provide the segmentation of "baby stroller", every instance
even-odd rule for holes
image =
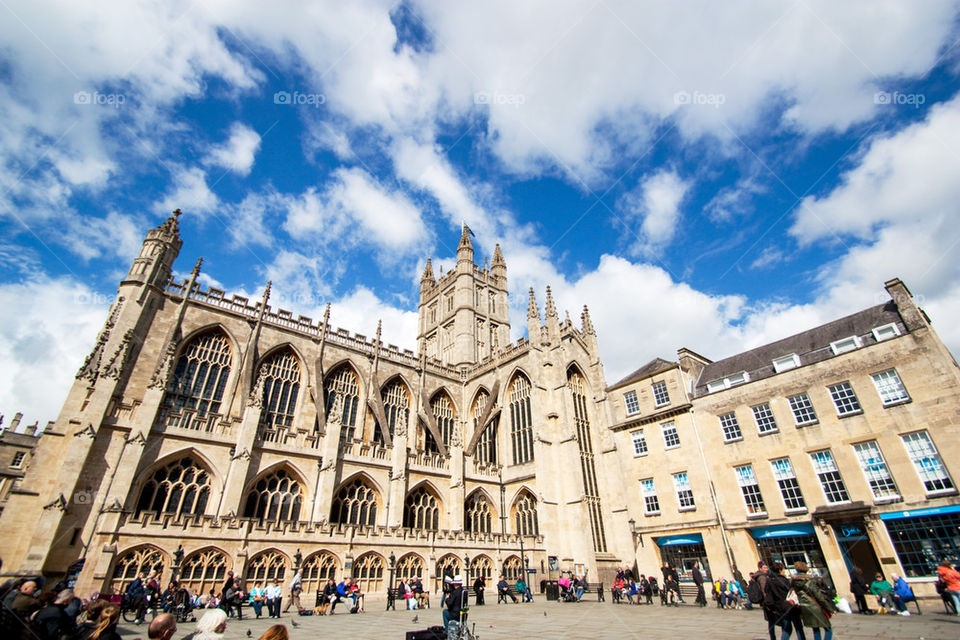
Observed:
[[[577,600],[575,591],[572,582],[568,579],[562,579],[557,582],[560,589],[559,597],[561,602],[574,602]]]
[[[180,588],[176,593],[174,597],[174,612],[178,623],[185,623],[192,620],[195,621],[196,619],[192,612],[192,603],[189,591],[185,588]]]

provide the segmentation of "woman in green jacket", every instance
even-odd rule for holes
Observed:
[[[832,629],[829,617],[836,610],[831,600],[825,597],[816,584],[816,577],[808,575],[808,566],[804,561],[799,561],[794,564],[796,574],[791,581],[791,586],[798,596],[803,626],[813,628],[813,640],[821,640],[820,629],[826,629],[822,640],[832,640]]]

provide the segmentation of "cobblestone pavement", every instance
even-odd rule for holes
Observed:
[[[766,639],[766,624],[759,610],[747,611],[719,610],[711,606],[702,609],[691,606],[674,607],[617,605],[593,602],[569,603],[546,602],[541,599],[531,604],[472,606],[470,618],[479,640],[525,640],[529,638],[612,639],[655,640],[659,639],[710,638]],[[351,615],[345,612],[325,617],[304,617],[285,615],[278,622],[287,625],[292,640],[311,640],[329,638],[344,640],[404,640],[405,632],[442,624],[440,608],[415,611],[383,611],[386,602],[371,600],[364,614]],[[960,638],[960,618],[944,615],[942,606],[924,602],[925,615],[899,616],[869,616],[837,614],[834,618],[834,637],[838,640],[889,638],[935,640]],[[248,636],[255,640],[276,620],[245,618],[241,621],[230,619],[224,640],[245,640]],[[146,638],[146,626],[133,627],[128,625],[120,628],[124,639]],[[189,622],[179,626],[175,639],[182,638],[196,626]],[[808,629],[806,638],[813,640]]]

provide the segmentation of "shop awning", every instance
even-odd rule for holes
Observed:
[[[795,524],[770,526],[753,528],[749,530],[751,535],[755,539],[761,539],[781,537],[813,535],[815,532],[812,523],[797,523]]]
[[[686,534],[658,537],[653,538],[659,547],[668,546],[686,544],[702,544],[703,542],[702,534],[697,533],[693,534]]]
[[[901,519],[937,515],[941,515],[960,512],[960,505],[951,505],[947,506],[937,507],[885,513],[878,514],[881,520]]]

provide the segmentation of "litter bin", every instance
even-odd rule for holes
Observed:
[[[545,580],[541,582],[541,589],[545,594],[546,600],[551,601],[559,601],[559,588],[556,580]]]

